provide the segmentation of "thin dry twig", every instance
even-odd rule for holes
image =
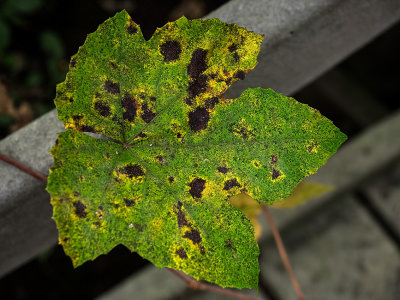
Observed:
[[[176,270],[168,268],[166,268],[181,279],[191,288],[197,290],[209,291],[220,294],[225,295],[231,296],[239,299],[248,300],[260,300],[260,298],[257,298],[245,295],[240,293],[225,289],[212,286],[205,284],[202,283],[196,280],[190,278],[184,275],[180,272]]]
[[[47,183],[47,178],[42,174],[34,170],[33,170],[26,166],[18,162],[13,159],[6,156],[0,153],[0,160],[1,160],[15,167],[32,176],[40,180],[45,183]]]
[[[263,210],[269,223],[272,232],[274,237],[275,242],[277,246],[278,251],[285,268],[289,276],[291,282],[298,298],[300,300],[305,300],[305,298],[300,286],[295,276],[289,260],[278,230],[276,226],[272,216],[269,210],[268,206],[264,205],[266,206],[263,206]]]

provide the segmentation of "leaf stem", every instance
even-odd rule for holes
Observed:
[[[239,299],[248,300],[260,300],[260,298],[257,298],[245,295],[240,293],[225,289],[208,285],[209,284],[204,284],[196,280],[190,278],[184,275],[180,272],[176,270],[168,268],[166,268],[182,280],[191,288],[195,290],[211,291],[212,292],[220,294],[234,297]]]
[[[272,214],[271,214],[267,205],[263,205],[263,210],[269,223],[278,251],[284,266],[289,276],[291,283],[292,284],[297,296],[299,300],[305,300],[305,298],[300,286],[295,276],[291,265],[289,260],[282,240],[278,230],[273,219]]]
[[[34,170],[33,170],[26,166],[22,164],[7,156],[0,153],[0,160],[1,160],[15,167],[45,183],[47,183],[47,178],[42,174]]]

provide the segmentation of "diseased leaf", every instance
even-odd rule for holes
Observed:
[[[66,81],[57,86],[56,106],[67,130],[61,134],[51,152],[55,162],[50,172],[48,187],[54,209],[54,219],[59,230],[59,241],[76,266],[107,252],[117,245],[122,244],[159,266],[182,270],[197,279],[203,279],[224,286],[257,288],[259,268],[257,259],[259,252],[250,222],[242,212],[230,204],[229,197],[244,191],[261,203],[272,203],[287,197],[300,180],[317,170],[337,149],[346,137],[334,125],[315,110],[268,89],[246,89],[239,98],[232,100],[223,98],[226,89],[235,81],[241,79],[255,66],[262,36],[232,24],[226,24],[216,19],[191,21],[182,18],[157,30],[149,41],[145,41],[138,25],[134,23],[126,12],[122,11],[102,24],[95,33],[88,35],[86,42],[72,58]],[[102,134],[107,139],[99,139],[82,132]]]

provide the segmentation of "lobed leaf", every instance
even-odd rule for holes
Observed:
[[[59,241],[76,266],[107,252],[120,243],[154,263],[158,267],[167,267],[182,270],[197,279],[203,279],[225,286],[257,288],[259,268],[257,259],[259,252],[251,224],[242,211],[232,206],[228,198],[243,191],[261,203],[272,203],[287,197],[300,180],[319,169],[347,137],[317,111],[269,89],[247,89],[235,100],[223,98],[225,91],[235,81],[241,79],[255,66],[262,36],[232,24],[227,24],[215,19],[189,21],[184,17],[157,30],[149,41],[145,41],[138,25],[134,23],[126,12],[122,11],[99,26],[96,32],[89,35],[85,43],[71,61],[70,70],[65,81],[57,86],[56,106],[67,131],[61,133],[51,152],[54,158],[54,164],[50,171],[48,187],[54,209],[54,219],[59,230]],[[83,132],[101,133],[106,139],[98,139]]]

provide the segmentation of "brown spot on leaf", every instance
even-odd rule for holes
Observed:
[[[246,73],[242,70],[240,70],[236,72],[234,76],[235,77],[240,79],[241,80],[245,79]]]
[[[219,99],[216,97],[211,97],[213,98],[209,98],[205,100],[205,107],[209,109],[213,109],[219,102]]]
[[[191,130],[193,131],[197,131],[205,129],[207,127],[210,117],[209,113],[206,108],[197,107],[194,111],[190,112],[189,113],[189,125]]]
[[[188,221],[186,219],[185,214],[182,210],[182,203],[179,201],[178,200],[177,207],[178,211],[177,213],[177,217],[178,227],[180,228],[188,225]]]
[[[230,170],[226,167],[222,166],[218,167],[217,166],[217,171],[221,173],[225,174]]]
[[[158,162],[162,164],[163,162],[164,164],[165,160],[164,156],[160,155],[156,156],[155,158]]]
[[[113,69],[117,69],[118,67],[116,63],[112,61],[110,61],[110,64]]]
[[[275,163],[279,160],[278,159],[276,155],[272,155],[271,159],[271,163]]]
[[[279,170],[275,169],[273,169],[272,172],[272,178],[273,180],[279,177],[280,175],[280,174]]]
[[[232,247],[232,243],[230,238],[228,238],[227,242],[226,240],[227,244],[227,247],[230,248]]]
[[[147,103],[144,103],[142,106],[142,112],[141,116],[143,120],[147,123],[150,123],[151,121],[156,115],[154,112],[149,109]]]
[[[196,178],[192,180],[190,184],[189,183],[190,188],[189,192],[194,199],[197,198],[201,198],[202,196],[202,192],[205,188],[205,183],[207,182],[203,179],[199,178]]]
[[[202,241],[202,239],[198,230],[192,229],[192,230],[185,232],[184,236],[182,237],[192,240],[193,243],[198,244]]]
[[[187,259],[188,257],[184,249],[182,248],[181,248],[177,250],[176,253],[181,259]]]
[[[99,101],[94,104],[95,108],[101,116],[105,117],[109,117],[111,115],[111,111],[110,106],[106,103],[102,101]]]
[[[123,114],[123,119],[129,121],[129,122],[133,122],[136,116],[137,112],[138,104],[134,98],[128,94],[124,94],[126,95],[122,98],[121,103],[122,106],[125,110]]]
[[[145,174],[144,171],[140,165],[136,164],[128,164],[128,165],[122,168],[118,168],[118,171],[122,174],[126,174],[130,178],[142,176]]]
[[[86,207],[81,201],[76,201],[72,203],[75,208],[75,214],[80,218],[85,218],[87,216],[87,212],[85,211]]]
[[[235,187],[239,187],[242,186],[238,183],[237,179],[233,178],[235,179],[232,179],[225,181],[223,190],[226,190],[227,191]]]
[[[187,73],[188,73],[190,77],[194,78],[199,77],[199,75],[207,69],[206,58],[207,54],[207,50],[206,50],[199,48],[193,52],[192,57],[190,63],[187,68]]]
[[[207,76],[203,75],[201,75],[194,80],[190,82],[189,83],[188,89],[189,99],[186,99],[186,103],[189,105],[191,105],[193,99],[200,94],[205,92],[207,88]]]
[[[108,92],[112,94],[119,94],[120,92],[120,88],[118,83],[113,83],[112,81],[108,80],[107,79],[104,85],[104,89]]]
[[[83,132],[93,132],[91,133],[95,132],[95,130],[93,126],[90,126],[84,125],[80,127],[79,130]]]
[[[168,62],[173,61],[178,59],[181,53],[181,46],[179,42],[177,41],[167,41],[160,46],[160,51],[161,53],[164,57],[164,62]]]
[[[81,195],[80,192],[76,191],[75,190],[74,194],[77,198],[78,197]]]
[[[228,47],[228,50],[232,53],[236,51],[237,49],[237,44],[234,43],[232,44]]]
[[[143,231],[143,227],[139,224],[138,225],[136,222],[135,227],[139,232],[142,232]]]
[[[129,25],[127,28],[127,32],[130,34],[134,34],[138,32],[138,31],[137,27],[133,25]]]
[[[135,203],[135,201],[130,199],[124,199],[124,202],[127,207],[130,207],[134,205]]]
[[[205,254],[205,250],[204,246],[200,246],[200,252],[203,256]]]

